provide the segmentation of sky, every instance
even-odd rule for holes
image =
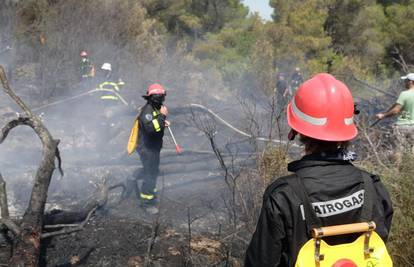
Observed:
[[[243,0],[244,4],[248,6],[250,8],[251,12],[259,12],[260,16],[264,19],[267,20],[271,20],[271,15],[273,11],[273,10],[269,5],[269,0]]]

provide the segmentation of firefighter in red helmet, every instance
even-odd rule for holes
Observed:
[[[169,122],[166,119],[168,112],[168,108],[162,104],[165,100],[166,92],[164,88],[159,84],[156,83],[149,86],[146,93],[143,97],[147,102],[146,104],[141,110],[138,116],[139,129],[136,150],[138,153],[143,166],[144,167],[134,174],[132,180],[128,181],[128,186],[135,187],[138,179],[142,179],[143,181],[140,193],[141,206],[148,212],[152,214],[158,213],[157,202],[157,194],[156,186],[157,178],[159,173],[160,153],[163,144],[164,128],[169,126]]]
[[[379,177],[359,169],[352,164],[356,154],[347,151],[348,142],[357,136],[357,129],[354,123],[355,108],[352,95],[346,85],[328,73],[321,73],[302,83],[289,104],[287,110],[288,123],[291,128],[288,139],[293,140],[297,134],[304,147],[304,156],[299,160],[289,163],[288,170],[294,174],[276,179],[266,190],[264,194],[261,212],[256,229],[246,253],[245,266],[270,267],[294,267],[300,248],[312,237],[310,231],[312,226],[319,227],[353,223],[368,219],[375,222],[377,234],[386,242],[389,233],[393,212],[391,200]],[[356,238],[352,235],[334,236],[331,244],[339,244],[351,242]]]
[[[80,52],[81,61],[80,64],[80,73],[82,81],[87,80],[89,80],[95,76],[95,68],[93,64],[91,62],[88,56],[89,56],[87,52],[84,50]]]

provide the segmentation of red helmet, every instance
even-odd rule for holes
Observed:
[[[86,51],[81,51],[80,54],[81,57],[85,57],[89,55],[88,54]]]
[[[152,84],[148,87],[146,96],[150,96],[156,94],[158,94],[165,95],[166,93],[165,89],[159,84],[157,83],[153,84]]]
[[[315,139],[329,141],[347,141],[353,139],[357,134],[357,129],[353,121],[354,111],[354,104],[352,95],[346,85],[331,75],[326,73],[320,73],[303,83],[299,88],[289,104],[287,108],[287,113],[288,123],[292,129],[304,135]]]

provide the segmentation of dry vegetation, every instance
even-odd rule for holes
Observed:
[[[359,166],[379,175],[390,192],[395,206],[395,213],[389,245],[396,266],[414,266],[414,182],[414,157],[399,150],[392,141],[392,128],[382,123],[370,128],[372,113],[394,101],[398,85],[394,79],[385,79],[382,84],[368,85],[356,77],[363,77],[373,82],[378,77],[396,77],[395,70],[410,70],[413,56],[410,47],[412,42],[403,31],[411,33],[411,28],[401,27],[411,16],[403,3],[389,5],[385,1],[337,1],[337,5],[314,12],[317,1],[299,1],[302,12],[290,12],[291,1],[272,0],[272,5],[282,11],[273,22],[263,23],[256,17],[246,17],[246,10],[236,1],[128,1],[112,1],[98,0],[78,1],[45,0],[15,1],[0,1],[0,23],[8,32],[0,32],[0,46],[10,43],[13,47],[8,73],[21,91],[30,95],[30,101],[38,103],[69,94],[78,87],[78,54],[83,48],[91,52],[94,63],[98,66],[104,62],[112,62],[115,74],[126,81],[125,93],[134,102],[139,97],[136,92],[152,81],[159,81],[180,92],[183,102],[189,99],[205,100],[205,95],[214,95],[217,99],[234,95],[235,86],[247,90],[253,95],[270,96],[273,92],[275,71],[289,71],[297,64],[303,64],[305,72],[331,71],[347,82],[359,97],[371,99],[362,103],[358,124],[360,134],[353,147],[360,156]],[[186,232],[181,234],[162,226],[162,221],[138,229],[125,227],[129,231],[137,231],[136,237],[146,244],[139,248],[142,255],[130,258],[129,266],[155,266],[166,263],[164,259],[170,257],[177,266],[241,266],[245,249],[255,226],[263,191],[274,179],[287,173],[286,162],[298,157],[298,151],[284,144],[257,141],[258,133],[265,129],[267,138],[285,139],[281,107],[276,106],[269,102],[266,119],[258,119],[252,108],[245,105],[246,122],[253,150],[247,158],[240,161],[237,154],[216,142],[215,137],[216,120],[204,114],[197,125],[206,135],[221,168],[228,198],[223,198],[228,221],[217,233],[200,235],[192,233],[192,225],[197,222],[189,208]],[[97,238],[91,229],[84,237],[68,236],[69,242],[87,242],[88,237]],[[365,50],[368,33],[375,34],[371,46],[376,49]],[[342,21],[349,21],[351,16],[356,23],[349,30]],[[378,6],[380,2],[389,15],[389,21],[385,23],[385,15]],[[373,89],[387,97],[373,98]],[[99,221],[92,225],[112,224],[99,217],[103,222]],[[306,26],[301,23],[304,15],[309,22]],[[328,6],[332,1],[319,1]]]

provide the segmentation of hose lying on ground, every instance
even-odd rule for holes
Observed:
[[[234,131],[242,135],[250,138],[254,138],[259,141],[270,142],[282,144],[290,144],[295,147],[300,147],[299,145],[290,143],[290,142],[277,139],[272,139],[261,137],[254,137],[251,135],[236,128],[219,116],[211,110],[204,106],[199,104],[195,104],[193,103],[189,105],[192,107],[196,107],[208,112],[221,122],[221,123],[230,128]]]
[[[107,91],[115,94],[121,101],[124,105],[128,106],[127,101],[118,93],[113,90],[107,89],[102,89],[96,88],[81,94],[77,95],[57,101],[32,109],[32,111],[35,111],[43,109],[47,107],[56,105],[76,99],[80,97],[102,91]],[[223,124],[241,135],[251,138],[253,138],[253,136],[249,134],[238,129],[226,121],[214,112],[201,104],[197,104],[191,103],[190,108],[196,107],[211,114]],[[290,143],[290,142],[277,139],[272,139],[261,137],[254,137],[257,141],[270,142],[287,145],[290,144],[295,147],[301,147],[294,143]]]
[[[113,90],[109,89],[104,89],[96,88],[81,94],[66,98],[61,100],[46,104],[36,108],[33,108],[32,111],[35,111],[43,109],[47,107],[56,105],[76,99],[83,96],[92,94],[97,92],[101,92],[103,91],[112,93],[116,95],[121,101],[124,105],[128,106],[128,104],[127,102],[120,94]]]

